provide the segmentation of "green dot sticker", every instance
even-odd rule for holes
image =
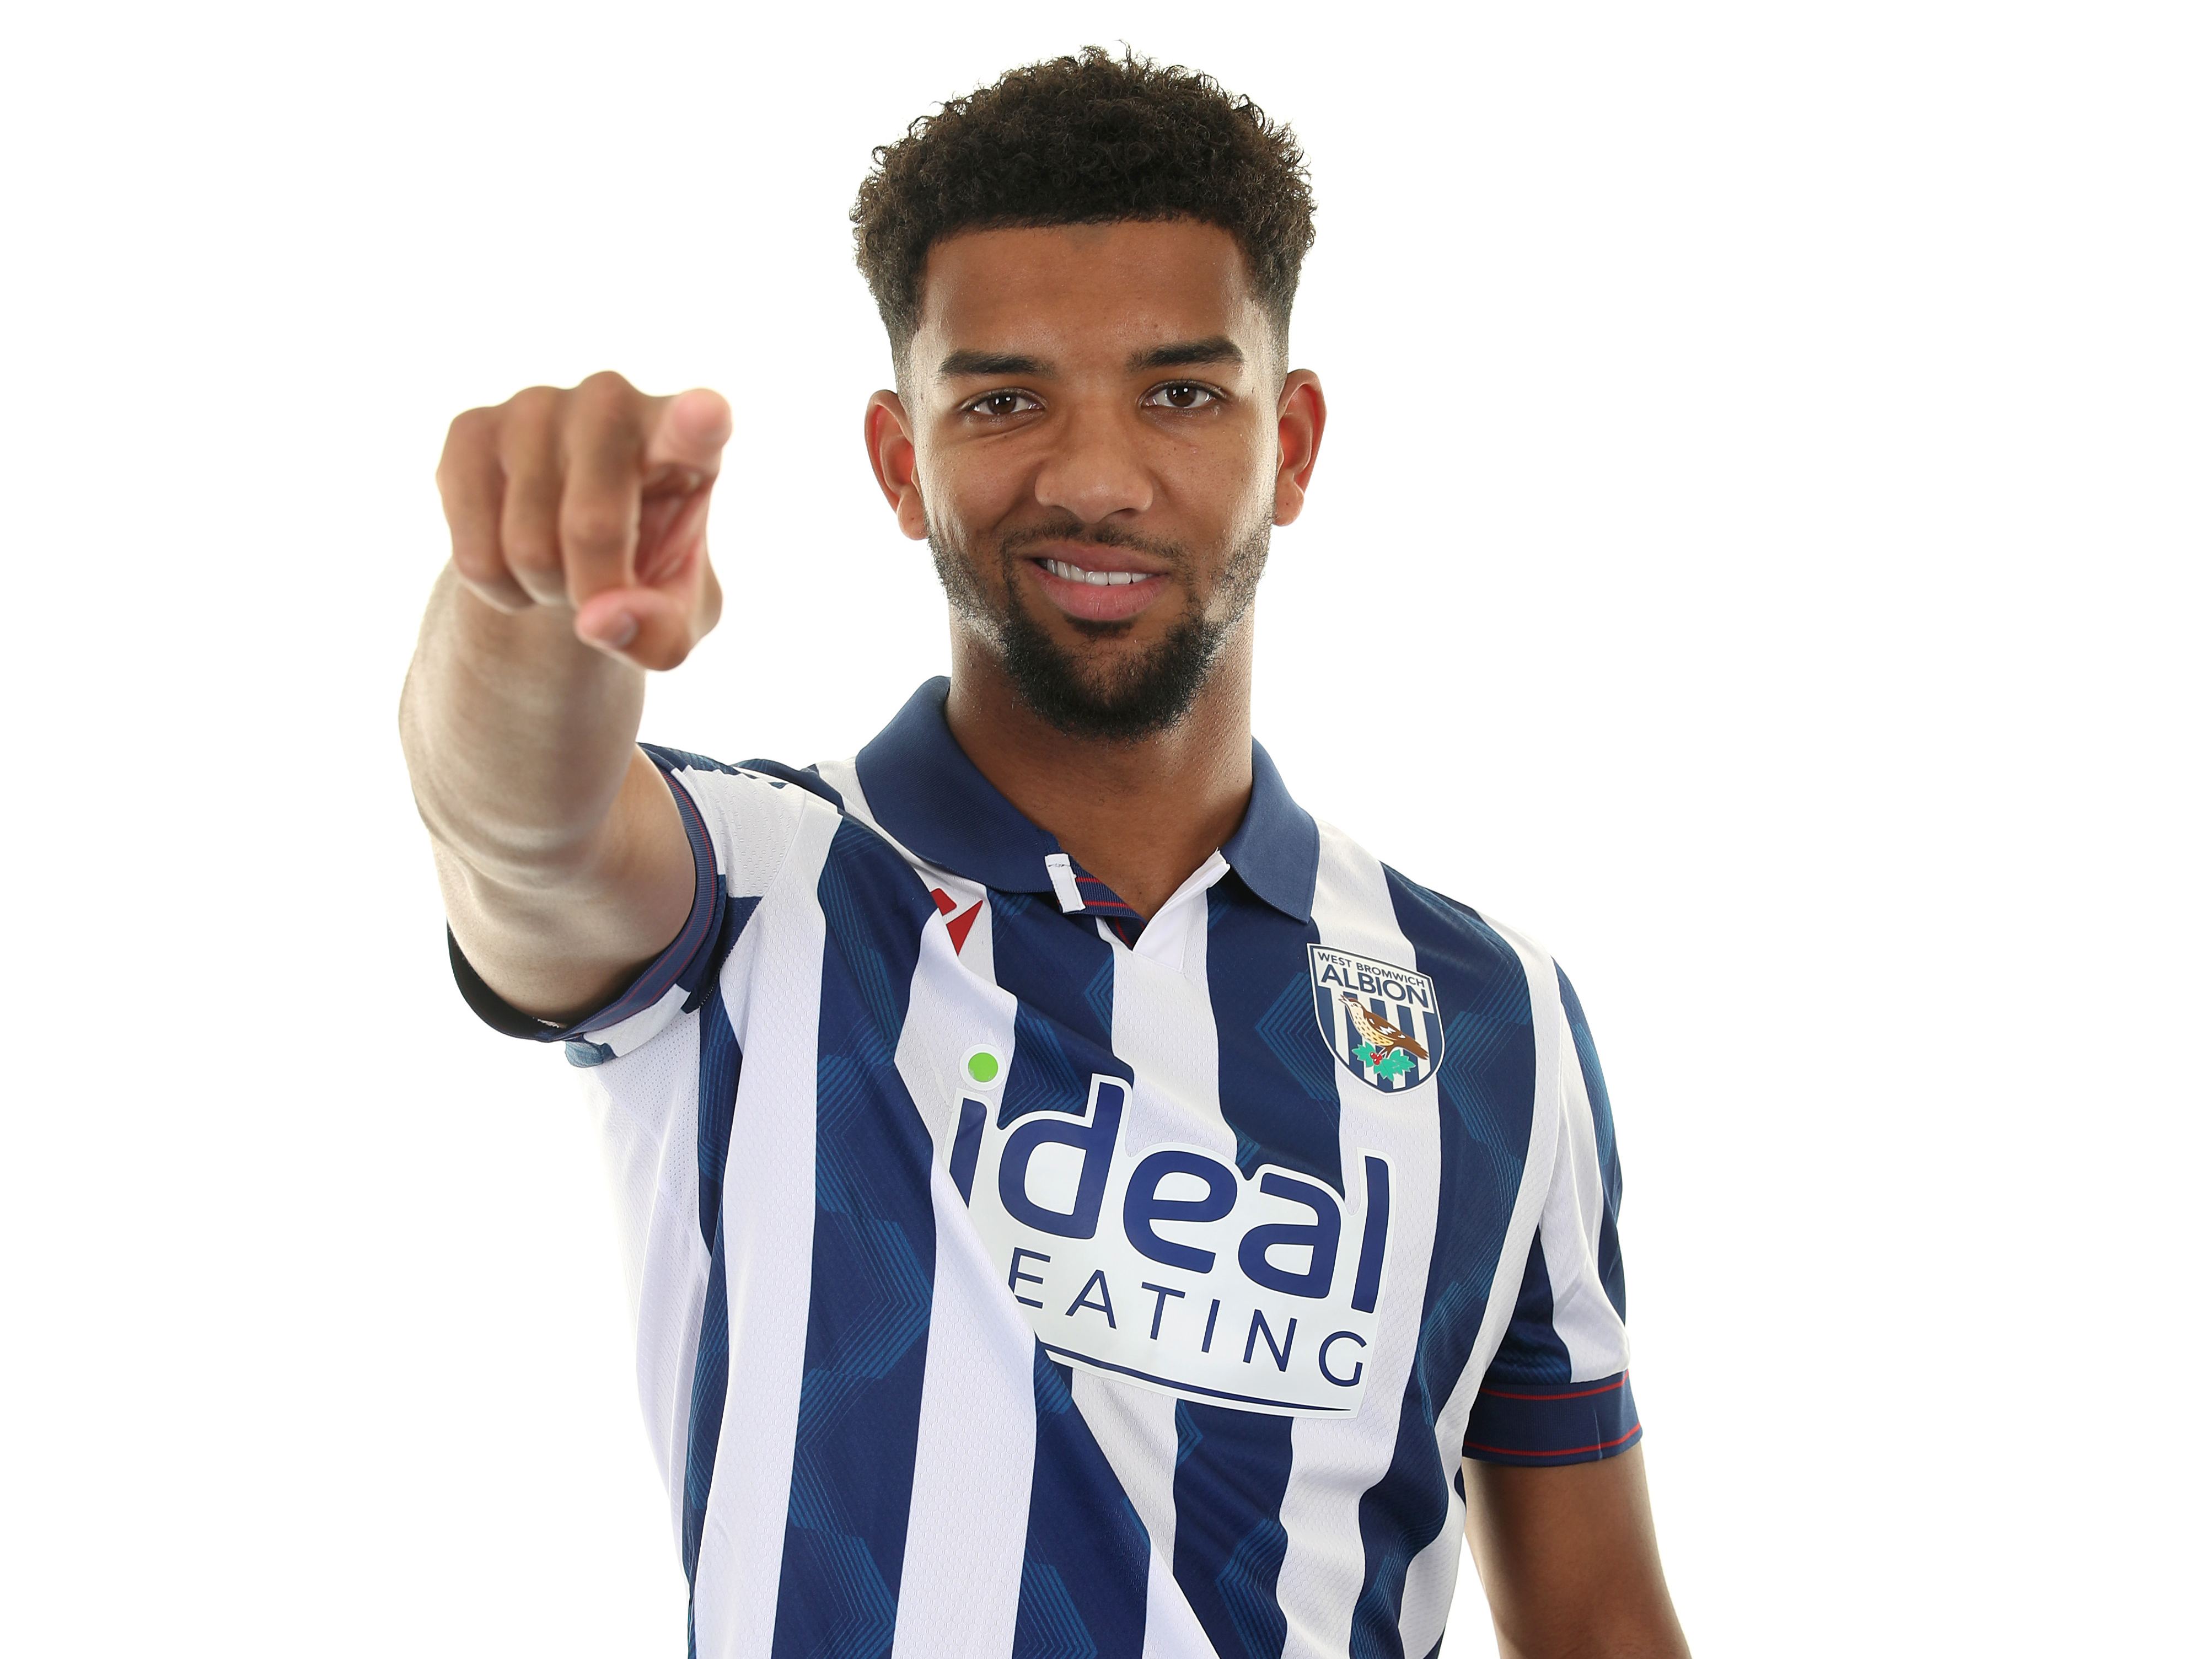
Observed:
[[[999,1079],[1003,1066],[998,1054],[988,1048],[979,1048],[970,1052],[966,1058],[965,1069],[969,1078],[978,1085],[991,1085]]]

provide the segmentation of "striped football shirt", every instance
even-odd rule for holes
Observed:
[[[1621,1188],[1604,1081],[1576,993],[1538,945],[1402,876],[1298,807],[1256,744],[1252,799],[1239,829],[1147,921],[995,792],[951,738],[936,679],[854,759],[803,770],[647,747],[681,810],[696,864],[696,898],[682,935],[605,1011],[558,1030],[502,1004],[454,950],[463,994],[500,1030],[565,1043],[597,1114],[622,1220],[640,1394],[690,1588],[693,1652],[721,1659],[1424,1659],[1439,1646],[1461,1556],[1463,1457],[1536,1466],[1604,1458],[1636,1443],[1616,1218]]]

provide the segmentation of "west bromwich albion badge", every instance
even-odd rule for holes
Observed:
[[[1308,945],[1317,1024],[1331,1052],[1357,1079],[1382,1091],[1396,1092],[1415,1088],[1432,1076],[1443,1056],[1443,1032],[1434,984],[1431,977],[1411,969],[1318,945]]]

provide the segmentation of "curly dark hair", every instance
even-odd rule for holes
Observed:
[[[1230,95],[1210,76],[1127,52],[1120,59],[1097,46],[1009,71],[991,86],[944,104],[936,116],[916,118],[901,141],[878,149],[851,212],[858,259],[901,362],[919,326],[921,279],[927,252],[936,242],[964,230],[1189,217],[1230,231],[1243,251],[1258,298],[1272,315],[1279,349],[1284,345],[1302,260],[1314,240],[1313,203],[1304,156],[1289,126],[1271,120],[1252,100]]]

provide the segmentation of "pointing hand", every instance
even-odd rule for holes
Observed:
[[[471,410],[453,422],[437,475],[459,575],[474,594],[501,611],[514,614],[538,605],[570,609],[579,639],[645,669],[676,667],[718,620],[721,596],[706,554],[708,504],[732,426],[728,404],[715,392],[698,389],[665,398],[643,395],[617,374],[597,374],[572,389],[529,388],[497,407]]]

